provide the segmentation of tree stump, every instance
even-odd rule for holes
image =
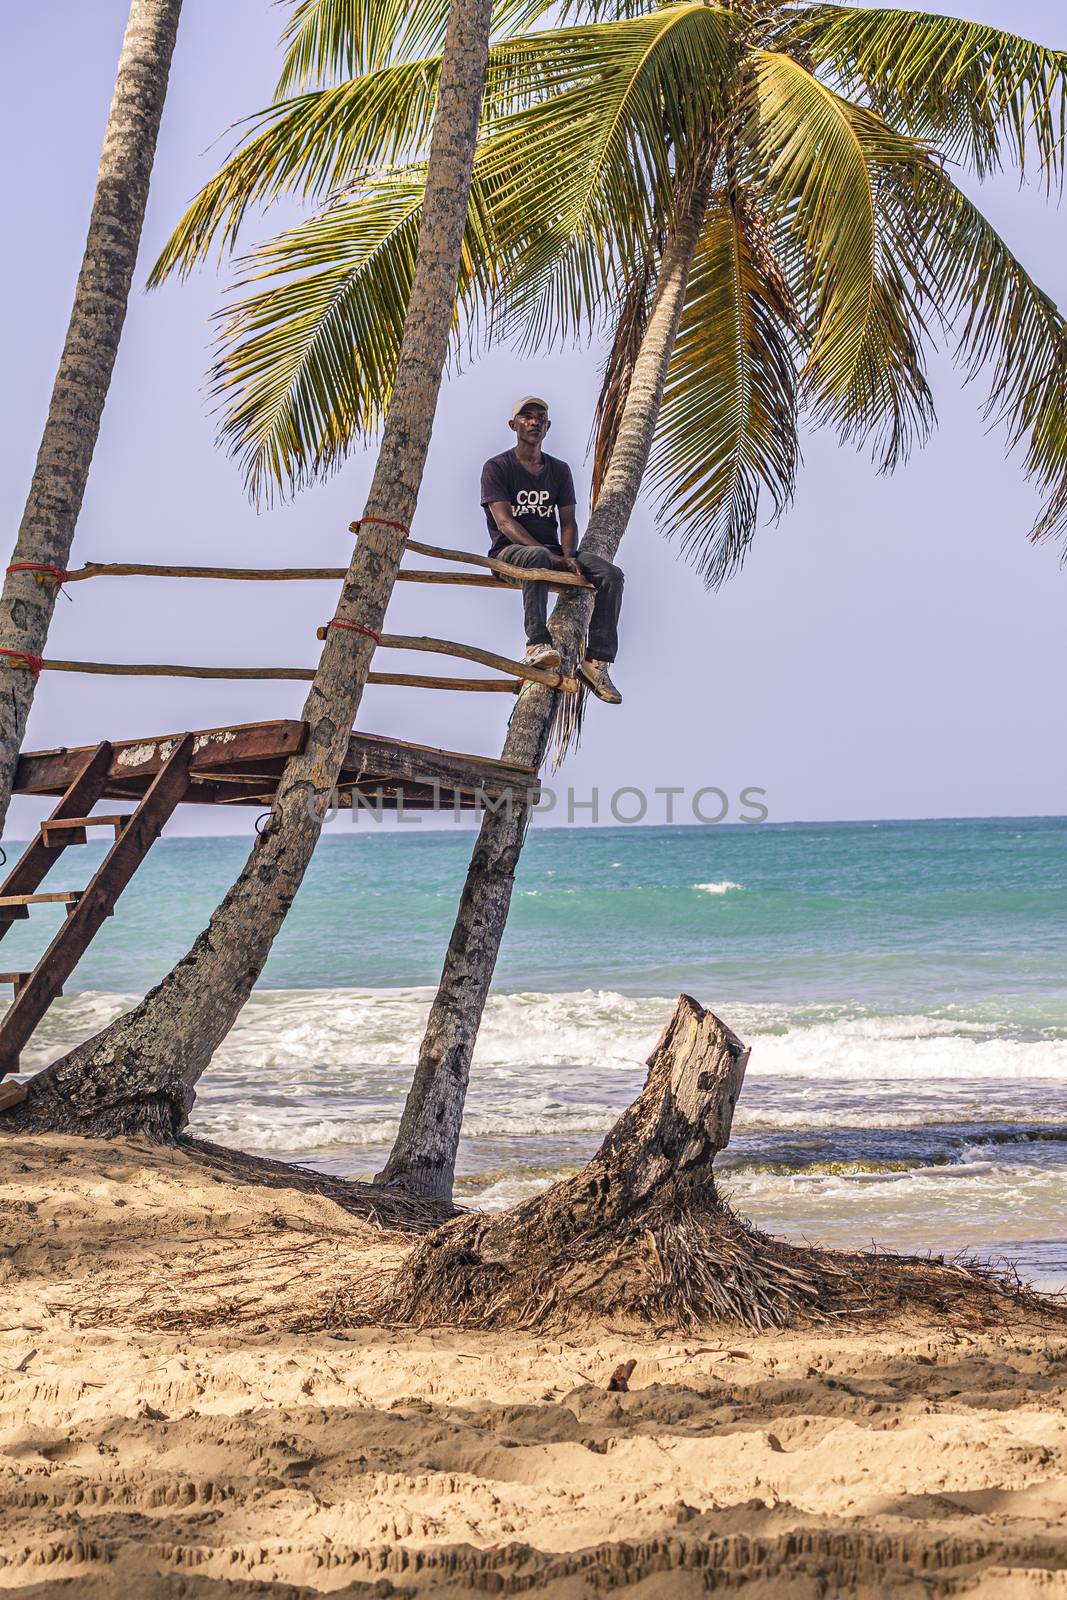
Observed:
[[[593,1322],[682,1331],[725,1321],[758,1330],[819,1321],[890,1319],[916,1314],[939,1327],[953,1322],[1063,1327],[1067,1309],[1027,1289],[1012,1272],[975,1261],[820,1249],[767,1237],[735,1214],[715,1188],[713,1158],[727,1144],[749,1052],[728,1026],[683,994],[648,1063],[646,1086],[582,1170],[507,1213],[459,1217],[425,1236],[389,1284],[353,1283],[343,1297],[341,1319],[347,1322],[559,1330]],[[339,1301],[335,1296],[327,1325],[337,1325]]]
[[[462,1217],[429,1235],[407,1262],[376,1312],[388,1320],[487,1326],[549,1326],[597,1315],[687,1327],[723,1317],[757,1327],[781,1324],[802,1306],[814,1309],[821,1297],[822,1276],[790,1260],[790,1247],[772,1242],[736,1218],[717,1193],[712,1170],[714,1156],[727,1145],[749,1051],[731,1030],[687,995],[682,995],[649,1061],[646,1085],[583,1170],[505,1214]]]

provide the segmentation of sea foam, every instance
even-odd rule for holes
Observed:
[[[839,1005],[792,1008],[723,999],[713,1009],[751,1045],[749,1075],[829,1081],[995,1079],[1067,1081],[1067,1029],[1045,1029],[1039,1037],[1021,1038],[1010,1029],[963,1018],[918,1015],[870,1015]],[[255,991],[214,1060],[211,1073],[247,1074],[253,1084],[263,1072],[277,1085],[297,1086],[321,1079],[337,1086],[357,1080],[387,1097],[394,1093],[394,1069],[409,1069],[416,1061],[433,991],[426,988]],[[644,997],[592,989],[569,992],[494,994],[487,1004],[474,1059],[479,1072],[501,1072],[500,1094],[512,1093],[512,1071],[529,1066],[570,1068],[598,1074],[641,1070],[671,1012],[676,996]],[[23,1060],[27,1069],[40,1065],[94,1033],[133,1002],[133,996],[85,992],[61,998],[52,1007]]]

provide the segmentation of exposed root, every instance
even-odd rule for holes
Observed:
[[[323,1174],[276,1160],[251,1155],[200,1139],[183,1136],[177,1141],[178,1147],[197,1160],[234,1181],[269,1187],[293,1189],[326,1196],[352,1215],[383,1229],[422,1234],[439,1227],[442,1222],[456,1215],[456,1208],[436,1198],[414,1195],[406,1191]]]
[[[353,1285],[333,1305],[334,1320],[556,1330],[596,1320],[683,1331],[722,1321],[760,1330],[821,1321],[888,1319],[911,1313],[980,1327],[991,1321],[1031,1319],[1067,1322],[1067,1309],[1027,1290],[1012,1273],[965,1262],[812,1249],[768,1237],[737,1217],[717,1192],[712,1173],[713,1155],[726,1144],[749,1052],[718,1019],[684,994],[649,1062],[647,1084],[584,1169],[506,1214],[462,1216],[425,1237],[386,1286]]]
[[[638,1323],[660,1330],[690,1331],[718,1322],[759,1330],[834,1321],[892,1321],[911,1313],[975,1328],[1005,1321],[1067,1322],[1067,1308],[1029,1291],[1008,1268],[990,1268],[974,1262],[802,1248],[761,1234],[717,1201],[703,1211],[645,1213],[629,1227],[593,1228],[571,1241],[565,1252],[531,1252],[528,1232],[515,1227],[506,1252],[500,1250],[501,1219],[464,1216],[427,1236],[406,1260],[388,1288],[351,1285],[331,1309],[331,1320],[557,1331],[596,1321]]]

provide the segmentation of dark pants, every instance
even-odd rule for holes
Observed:
[[[610,663],[615,660],[618,649],[617,625],[623,597],[624,575],[618,567],[592,554],[585,555],[579,545],[577,560],[581,572],[597,589],[587,643],[587,654],[591,659]],[[527,644],[552,644],[547,625],[548,586],[541,581],[522,585]],[[553,567],[553,553],[543,546],[509,545],[496,552],[497,558],[515,566],[549,568]]]

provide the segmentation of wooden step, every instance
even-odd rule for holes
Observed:
[[[77,837],[77,833],[57,836],[49,846],[40,827],[27,845],[23,854],[0,883],[0,901],[16,900],[17,904],[0,911],[0,939],[6,936],[16,921],[27,916],[25,897],[33,894],[52,870],[63,848]],[[102,798],[112,757],[112,746],[106,740],[95,746],[73,752],[63,794],[46,823],[50,824],[69,818],[85,818]]]
[[[67,845],[87,842],[85,830],[89,827],[102,826],[113,827],[116,840],[129,819],[129,813],[97,816],[62,818],[43,822],[40,829],[41,837],[46,848],[61,848]],[[54,833],[63,833],[66,837],[53,842],[50,837]]]
[[[0,896],[0,920],[8,921],[29,916],[29,906],[36,904],[63,904],[70,910],[79,902],[84,891],[59,891],[33,894]]]
[[[32,972],[25,971],[21,972],[0,972],[0,985],[11,984],[16,998],[27,981],[32,976]]]
[[[18,915],[18,908],[4,905],[4,900],[58,899],[67,902],[69,914],[0,1021],[0,1077],[17,1071],[20,1053],[105,919],[113,914],[116,902],[191,784],[189,768],[196,737],[190,732],[177,740],[137,807],[121,830],[84,891],[63,895],[0,897],[0,916]],[[77,808],[81,814],[90,809],[83,804]]]
[[[29,1091],[26,1084],[14,1081],[0,1083],[0,1111],[20,1103],[26,1099]]]

